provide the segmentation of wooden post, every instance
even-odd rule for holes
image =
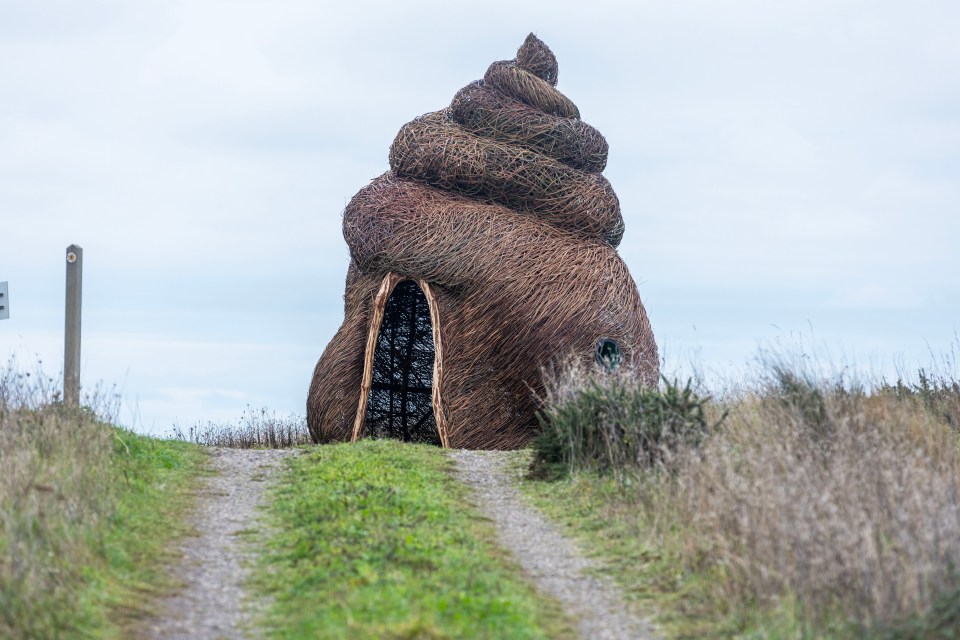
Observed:
[[[66,251],[66,285],[65,330],[64,385],[64,404],[69,407],[79,407],[80,385],[81,325],[82,278],[82,248],[76,245],[70,245]]]

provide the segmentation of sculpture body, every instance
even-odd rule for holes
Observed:
[[[531,34],[513,61],[493,63],[483,79],[459,91],[449,108],[417,118],[402,128],[390,150],[390,170],[357,193],[344,211],[343,230],[352,255],[346,283],[344,323],[317,362],[306,407],[310,432],[317,442],[349,440],[366,435],[387,436],[465,448],[517,448],[537,433],[536,396],[541,387],[542,368],[570,356],[594,360],[600,341],[614,349],[624,365],[639,369],[646,383],[656,385],[659,374],[657,347],[635,283],[615,249],[624,232],[617,196],[601,172],[606,165],[607,142],[580,118],[576,106],[555,88],[558,67],[550,49]]]

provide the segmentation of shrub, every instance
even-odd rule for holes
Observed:
[[[612,473],[618,478],[654,467],[668,467],[683,449],[700,445],[710,429],[704,410],[709,398],[699,396],[693,389],[690,380],[684,385],[664,379],[660,389],[652,389],[642,384],[639,377],[629,369],[610,373],[599,370],[572,366],[546,382],[546,395],[538,417],[543,431],[533,444],[534,451],[531,472],[536,477],[558,477],[577,469],[590,469]]]

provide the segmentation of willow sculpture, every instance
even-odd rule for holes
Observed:
[[[602,174],[609,150],[603,136],[581,120],[577,107],[557,89],[557,61],[549,48],[531,33],[512,61],[493,62],[484,77],[459,91],[448,108],[416,118],[401,129],[389,151],[390,170],[359,191],[344,210],[342,229],[352,255],[346,282],[344,322],[316,365],[307,402],[308,429],[316,442],[351,440],[366,436],[398,438],[460,448],[517,448],[537,433],[536,411],[542,368],[571,356],[593,360],[606,367],[630,366],[640,371],[645,382],[655,386],[658,378],[657,347],[635,283],[615,249],[624,233],[618,198]]]

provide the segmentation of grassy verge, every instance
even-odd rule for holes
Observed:
[[[654,611],[665,635],[671,638],[953,638],[960,625],[960,384],[951,378],[865,387],[842,381],[819,380],[776,362],[763,380],[718,400],[697,399],[706,425],[712,425],[697,442],[659,438],[664,422],[651,418],[649,390],[636,390],[637,398],[624,400],[624,381],[589,379],[578,388],[569,377],[545,411],[550,432],[532,457],[541,476],[561,478],[553,482],[530,479],[523,486],[533,502],[583,540],[634,600]],[[689,424],[689,411],[665,411],[669,424]]]
[[[493,545],[491,528],[467,503],[466,490],[449,475],[450,460],[435,447],[369,440],[360,443],[322,446],[292,460],[280,485],[273,491],[270,513],[274,526],[256,583],[261,592],[274,598],[267,624],[272,636],[283,638],[565,638],[572,634],[556,604],[539,598]]]
[[[629,599],[645,614],[653,614],[659,631],[671,638],[708,638],[735,637],[746,626],[719,600],[713,600],[711,581],[724,579],[721,571],[690,571],[676,547],[684,543],[684,534],[677,522],[656,523],[657,514],[615,479],[584,471],[556,481],[528,479],[521,486],[531,502],[564,528],[564,533],[578,539],[588,555],[600,561],[603,573],[614,577]]]
[[[127,630],[132,629],[144,615],[154,613],[150,606],[156,597],[176,587],[164,570],[171,559],[170,543],[175,539],[191,532],[184,517],[195,502],[197,482],[206,471],[207,455],[200,447],[180,442],[150,438],[114,428],[115,446],[112,473],[118,486],[118,496],[96,548],[99,558],[87,568],[89,581],[86,592],[111,634],[116,631],[119,637],[127,637]]]
[[[197,446],[146,438],[112,426],[87,409],[66,410],[43,384],[10,369],[0,372],[0,599],[0,637],[21,638],[126,637],[128,629],[145,610],[150,596],[166,586],[160,569],[170,539],[183,532],[181,515],[192,503],[190,490],[206,458]]]

